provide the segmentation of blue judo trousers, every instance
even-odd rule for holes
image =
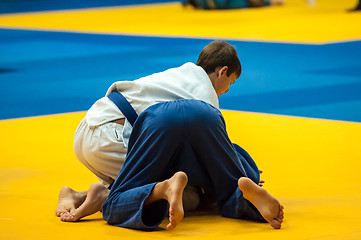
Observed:
[[[169,206],[167,200],[159,200],[146,207],[142,206],[156,184],[169,178],[179,171],[185,172],[188,177],[188,184],[201,188],[216,201],[221,215],[225,217],[251,220],[265,222],[258,210],[247,200],[243,196],[242,192],[238,187],[238,178],[247,177],[259,184],[259,171],[255,163],[246,151],[237,145],[232,144],[227,134],[224,119],[219,110],[202,101],[181,99],[169,102],[165,102],[154,105],[145,110],[136,120],[129,140],[128,153],[125,162],[112,186],[108,197],[102,207],[103,218],[110,224],[122,227],[134,229],[151,230],[160,225],[168,213]]]

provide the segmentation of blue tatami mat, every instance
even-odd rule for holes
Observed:
[[[119,6],[140,4],[158,3],[169,2],[178,2],[174,0],[67,0],[63,1],[55,0],[12,0],[10,1],[0,1],[0,13],[8,13],[27,12],[38,11],[61,10],[77,9],[86,8],[102,7]]]
[[[0,33],[0,119],[4,119],[87,110],[96,100],[104,95],[108,87],[115,81],[130,80],[178,66],[188,61],[195,62],[200,51],[211,40],[172,38],[123,36],[14,30],[2,29]],[[361,41],[321,45],[314,45],[229,41],[238,51],[243,69],[241,77],[231,88],[228,94],[221,96],[221,108],[225,109],[341,120],[361,122],[361,62],[359,58],[361,51]]]

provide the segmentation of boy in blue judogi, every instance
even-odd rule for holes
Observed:
[[[128,228],[149,230],[157,227],[169,213],[168,230],[173,229],[183,218],[182,196],[184,187],[188,184],[201,188],[215,199],[221,215],[227,217],[261,221],[265,219],[275,228],[280,228],[283,217],[282,207],[276,199],[259,186],[258,170],[253,161],[242,161],[237,153],[242,151],[232,144],[227,135],[223,118],[218,110],[206,103],[198,100],[187,100],[183,99],[154,105],[142,113],[137,119],[130,139],[128,153],[126,161],[111,189],[108,197],[103,206],[103,217],[110,224]]]
[[[148,108],[136,118],[129,143],[127,158],[103,205],[103,217],[108,223],[122,227],[137,229],[153,229],[159,225],[169,213],[169,222],[167,229],[173,229],[182,219],[184,214],[182,200],[183,191],[187,184],[201,188],[216,201],[220,212],[222,216],[260,221],[266,220],[275,228],[280,228],[283,220],[283,206],[265,190],[258,186],[260,181],[258,168],[248,154],[238,146],[231,143],[226,132],[224,120],[219,110],[209,104],[199,100],[180,99],[174,101],[159,103]],[[228,91],[229,87],[240,76],[240,68],[232,73],[227,66],[215,66],[209,63],[209,59],[201,54],[197,64],[211,65],[207,72],[218,96]],[[117,105],[121,108],[126,105],[124,97]],[[203,51],[212,51],[210,48]]]

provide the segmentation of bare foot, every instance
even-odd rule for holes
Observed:
[[[87,192],[86,191],[82,192],[78,192],[66,186],[62,187],[59,193],[59,200],[58,205],[56,211],[56,216],[61,217],[64,213],[69,213],[79,207],[85,200]]]
[[[183,219],[184,215],[184,211],[183,206],[182,197],[185,186],[187,185],[188,179],[187,175],[183,172],[177,172],[169,179],[162,182],[157,183],[153,189],[151,193],[143,205],[148,205],[158,200],[162,199],[166,199],[169,204],[169,223],[167,226],[167,230],[171,230],[175,228],[179,222]]]
[[[239,179],[238,184],[239,187],[243,193],[244,198],[248,200],[258,209],[261,214],[270,224],[273,228],[277,229],[281,228],[281,225],[284,217],[283,206],[279,203],[277,199],[270,195],[267,191],[256,184],[249,178],[243,177]]]
[[[271,3],[273,5],[283,5],[284,4],[284,0],[272,0]]]
[[[95,183],[93,184],[92,184],[87,192],[86,198],[84,202],[78,207],[77,208],[73,208],[68,212],[65,213],[60,216],[61,221],[71,222],[76,221],[83,217],[90,215],[97,212],[101,210],[102,205],[106,199],[109,193],[109,190],[103,185],[99,183]]]
[[[173,177],[169,179],[169,188],[167,192],[167,199],[170,205],[169,212],[169,223],[167,226],[167,230],[171,230],[175,228],[178,223],[183,219],[184,215],[184,213],[182,197],[184,189],[188,181],[187,175],[183,172],[177,172]]]

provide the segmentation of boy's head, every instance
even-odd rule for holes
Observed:
[[[236,51],[233,46],[226,42],[222,41],[213,41],[205,47],[201,52],[197,61],[196,65],[201,66],[206,72],[208,74],[215,72],[217,67],[221,67],[228,66],[227,77],[234,73],[239,77],[241,73],[241,65]]]
[[[198,59],[196,65],[201,66],[207,73],[218,96],[218,97],[224,93],[227,93],[230,86],[237,79],[238,79],[241,73],[241,65],[237,55],[237,53],[233,46],[223,41],[214,41],[209,44],[204,48],[200,54]]]

